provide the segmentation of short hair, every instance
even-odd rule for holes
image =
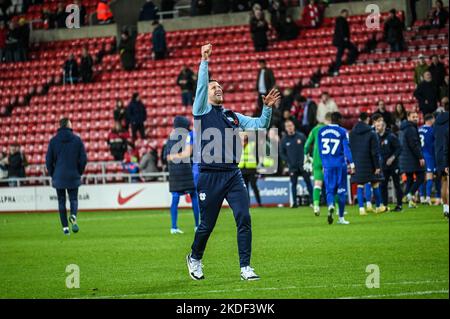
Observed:
[[[343,9],[342,9],[340,13],[342,14],[345,13],[349,13],[349,10],[345,8]]]
[[[342,119],[342,116],[340,112],[333,112],[331,115],[331,123],[335,124],[339,124]]]
[[[374,114],[373,114],[371,118],[372,122],[376,122],[381,119],[385,120],[384,119],[383,116],[381,114],[377,113],[376,113]]]
[[[138,98],[136,97],[139,97],[139,93],[138,92],[134,92],[132,96],[132,100],[134,101]]]
[[[67,128],[68,126],[68,124],[70,120],[70,119],[65,117],[61,119],[60,120],[59,122],[60,128]]]
[[[397,10],[394,8],[392,8],[389,12],[395,15],[397,14]]]
[[[369,118],[369,114],[366,112],[362,112],[361,114],[360,112],[359,119],[359,120],[364,122],[365,121]]]
[[[325,120],[330,121],[331,121],[332,117],[332,112],[327,112],[325,115]]]
[[[266,60],[264,59],[260,59],[259,58],[258,63],[262,64],[266,64]]]
[[[434,119],[434,115],[432,114],[426,114],[424,117],[424,122],[426,122]]]
[[[407,111],[407,118],[408,118],[413,114],[418,114],[418,112],[414,110],[410,111]]]
[[[323,91],[321,94],[321,96],[326,95],[330,96],[329,95],[329,92],[327,91]]]
[[[290,118],[286,119],[285,118],[284,125],[287,125],[285,124],[289,122],[292,123],[295,127],[295,125],[294,121]]]

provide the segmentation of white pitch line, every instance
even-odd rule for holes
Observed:
[[[443,290],[425,291],[409,292],[401,293],[389,294],[369,295],[361,296],[341,297],[337,299],[360,299],[377,298],[392,297],[413,296],[418,296],[434,294],[440,294],[449,293],[449,289],[445,289]]]
[[[195,293],[202,294],[207,294],[222,293],[231,292],[254,291],[274,290],[303,289],[319,289],[328,288],[351,287],[365,287],[360,284],[335,284],[333,285],[319,285],[311,286],[295,287],[297,286],[280,287],[242,288],[222,290],[215,290],[199,291]],[[187,291],[179,291],[177,292],[147,293],[138,293],[126,294],[110,296],[90,296],[76,297],[73,299],[83,299],[88,298],[101,299],[122,298],[144,296],[169,296],[182,295],[188,293]],[[448,283],[448,280],[441,280],[433,281],[427,280],[429,281],[416,281],[394,282],[381,283],[381,285],[412,285],[436,283]],[[345,299],[358,298],[360,297],[341,297],[340,299]],[[370,298],[370,296],[362,296],[359,298]]]

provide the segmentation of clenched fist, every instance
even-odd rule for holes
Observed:
[[[201,50],[202,58],[203,60],[208,61],[210,56],[212,53],[212,46],[211,44],[207,44],[207,45],[202,46]]]

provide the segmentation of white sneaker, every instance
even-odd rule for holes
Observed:
[[[348,221],[346,221],[344,217],[340,217],[338,221],[338,224],[344,225],[348,225],[351,223]]]
[[[320,207],[318,206],[314,206],[313,209],[315,216],[320,216]]]
[[[254,271],[254,269],[249,266],[247,266],[241,268],[241,280],[245,280],[252,281],[259,280],[260,278]]]
[[[203,267],[201,260],[192,259],[189,253],[186,258],[187,265],[190,277],[194,280],[204,280]]]
[[[420,197],[420,202],[421,204],[425,204],[426,202],[426,198],[423,196]]]
[[[177,228],[175,230],[173,227],[170,231],[171,234],[183,234],[185,233],[181,230]]]
[[[432,206],[431,198],[430,197],[426,197],[424,203],[425,204],[431,206]]]
[[[360,207],[362,208],[359,208],[359,212],[360,216],[366,216],[367,215],[366,211],[364,207]]]

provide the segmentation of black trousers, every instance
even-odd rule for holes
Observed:
[[[392,178],[396,195],[396,205],[398,206],[402,206],[403,191],[402,190],[400,182],[400,175],[398,171],[399,170],[391,169],[387,169],[382,171],[385,179],[384,179],[381,184],[381,191],[382,195],[383,203],[386,207],[388,204],[388,185],[391,178]]]
[[[195,234],[191,255],[193,259],[201,260],[203,256],[209,237],[215,226],[224,199],[227,200],[233,212],[237,228],[237,239],[240,262],[240,267],[245,267],[250,265],[252,242],[251,219],[249,209],[249,203],[240,169],[236,169],[231,171],[204,171],[200,172],[197,189],[198,188],[200,212],[200,224]]]
[[[310,174],[303,170],[300,170],[296,171],[290,172],[290,177],[291,191],[293,203],[294,207],[298,205],[297,198],[297,191],[298,177],[301,176],[304,180],[311,200],[313,196],[313,189],[310,177],[311,177]]]
[[[262,204],[259,190],[257,184],[257,174],[256,170],[243,170],[242,173],[245,184],[246,185],[249,199],[249,203],[250,201],[250,191],[249,186],[251,186],[253,190],[256,200],[259,206]]]
[[[425,171],[418,171],[414,172],[407,172],[406,175],[407,178],[405,190],[405,194],[410,194],[414,196],[415,193],[419,190],[420,186],[424,183],[425,179]],[[414,180],[414,176],[415,174],[416,178]]]
[[[337,51],[335,65],[335,71],[339,71],[339,70],[342,65],[342,58],[346,49],[350,50],[349,51],[347,62],[347,64],[351,65],[352,64],[356,61],[358,54],[358,49],[352,42],[348,41],[342,45],[338,47],[337,46]]]
[[[143,123],[139,124],[132,124],[132,138],[134,142],[137,138],[138,131],[142,139],[145,139],[145,128]]]
[[[58,204],[61,223],[63,227],[68,227],[67,211],[66,206],[66,191],[68,192],[69,198],[71,215],[73,215],[77,216],[78,206],[78,188],[73,188],[75,189],[57,189]]]

